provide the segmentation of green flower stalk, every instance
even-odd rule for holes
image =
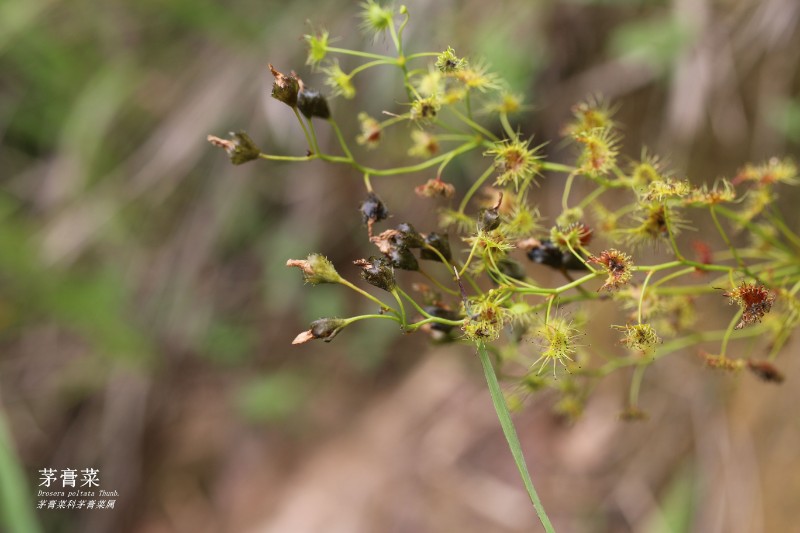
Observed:
[[[338,190],[352,191],[347,172],[366,189],[362,203],[352,200],[352,222],[333,221],[365,236],[363,247],[376,247],[375,256],[353,261],[363,281],[386,292],[376,296],[341,277],[328,259],[319,254],[287,261],[311,284],[336,283],[363,297],[376,314],[319,319],[294,339],[295,345],[315,340],[331,341],[346,326],[357,320],[389,320],[403,333],[427,332],[435,342],[465,341],[476,345],[496,410],[520,474],[546,532],[553,530],[533,487],[505,400],[553,388],[559,393],[556,412],[578,418],[600,379],[618,371],[632,371],[628,400],[621,409],[627,421],[644,417],[643,375],[653,359],[661,359],[699,344],[720,343],[714,355],[702,355],[706,367],[734,372],[745,369],[771,384],[785,379],[775,360],[800,322],[800,237],[774,201],[786,187],[800,185],[796,163],[778,157],[759,164],[745,164],[735,176],[706,185],[666,170],[659,157],[641,149],[639,161],[621,165],[622,140],[612,106],[596,96],[572,107],[572,117],[561,130],[573,149],[561,150],[560,143],[532,145],[508,116],[525,109],[512,87],[484,65],[457,55],[449,45],[443,52],[407,52],[402,37],[410,16],[404,5],[395,9],[376,0],[361,3],[362,27],[372,34],[387,33],[394,47],[379,53],[333,47],[327,30],[305,36],[309,66],[322,72],[333,96],[357,97],[353,77],[372,68],[394,71],[406,96],[388,99],[381,106],[386,119],[355,111],[334,118],[325,96],[305,85],[293,71],[287,75],[273,69],[272,96],[292,108],[310,150],[304,155],[263,153],[245,132],[231,133],[231,139],[207,138],[237,165],[256,159],[338,167],[341,171],[326,176]],[[553,312],[554,308],[593,317],[619,331],[629,355],[602,357],[603,347],[581,350],[581,327]],[[700,327],[695,311],[725,312],[717,287],[731,287],[721,294],[738,309],[725,328]],[[675,237],[700,217],[710,218],[715,235],[702,235],[702,242],[691,245]],[[740,352],[735,359],[726,355],[729,345],[750,349],[745,338],[764,343],[764,360]],[[536,202],[553,200],[560,208],[555,219],[543,224]],[[393,213],[406,213],[407,221],[388,228],[379,226],[391,215],[378,190],[392,203]],[[513,388],[504,395],[494,371],[495,365]],[[531,186],[546,175],[548,189],[541,195]],[[317,135],[316,124],[334,141],[332,150]],[[535,338],[535,354],[523,339]],[[434,208],[438,210],[439,228],[432,221]],[[347,72],[337,61],[347,55]],[[358,228],[356,207],[366,228]],[[750,239],[733,238],[739,229]],[[351,259],[370,254],[361,249]]]

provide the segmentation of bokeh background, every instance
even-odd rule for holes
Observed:
[[[90,532],[522,532],[538,528],[502,436],[478,366],[469,345],[430,349],[422,335],[404,336],[382,322],[355,324],[330,344],[290,345],[295,335],[319,316],[345,316],[369,308],[337,287],[307,287],[284,262],[316,250],[329,256],[345,276],[356,279],[351,260],[371,253],[356,211],[364,189],[358,174],[319,163],[230,165],[223,153],[207,144],[204,137],[244,128],[270,153],[303,154],[304,140],[289,110],[269,97],[268,62],[319,87],[323,80],[306,68],[303,33],[322,25],[341,38],[335,45],[390,51],[390,40],[366,37],[357,29],[357,2],[213,0],[6,0],[0,4],[0,529],[4,531]],[[744,162],[800,152],[800,5],[795,0],[409,1],[408,50],[439,51],[451,44],[459,54],[484,58],[533,107],[517,119],[523,132],[551,142],[546,150],[554,160],[568,161],[571,153],[558,136],[573,103],[600,93],[619,106],[627,157],[639,157],[643,145],[667,158],[673,171],[698,183],[733,174]],[[791,343],[779,362],[788,379],[783,387],[703,371],[693,352],[675,354],[656,364],[645,380],[641,400],[650,420],[631,424],[618,421],[630,376],[612,376],[594,391],[580,420],[570,423],[553,414],[554,395],[535,396],[517,417],[521,439],[538,489],[559,532],[796,532],[800,506],[800,433],[797,344]],[[114,511],[36,511],[39,468],[98,467],[102,487],[120,492]],[[357,100],[330,103],[350,139],[357,133],[356,112],[403,109],[396,72],[357,78]],[[415,198],[412,188],[432,176],[420,174],[375,180],[396,217],[424,229],[435,225],[435,211]],[[485,167],[479,157],[448,166],[448,178],[462,190]],[[536,196],[544,213],[553,215],[562,184],[544,181]],[[402,160],[403,150],[358,155],[382,165]],[[781,191],[790,222],[797,228],[796,193]],[[323,125],[320,142],[334,148]]]

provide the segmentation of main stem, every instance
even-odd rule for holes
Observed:
[[[484,343],[478,341],[477,349],[484,371],[491,397],[506,439],[525,487],[534,506],[536,512],[544,528],[547,533],[556,533],[542,505],[529,474],[518,437],[496,375]]]

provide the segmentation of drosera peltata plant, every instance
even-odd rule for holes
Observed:
[[[620,417],[629,421],[647,418],[638,401],[643,375],[653,363],[673,353],[702,344],[717,343],[717,354],[698,350],[707,367],[732,372],[748,369],[765,381],[779,383],[784,379],[775,361],[790,334],[800,323],[800,239],[772,204],[781,187],[798,184],[797,167],[788,158],[747,165],[733,178],[697,185],[668,173],[659,158],[643,150],[641,160],[623,164],[619,156],[622,139],[612,107],[596,96],[576,105],[562,134],[576,147],[572,166],[548,161],[544,147],[512,126],[509,116],[524,109],[521,98],[484,63],[458,56],[453,47],[437,52],[409,52],[402,39],[410,16],[405,6],[392,8],[371,0],[362,3],[361,26],[366,32],[391,38],[395,53],[387,55],[333,46],[327,30],[305,35],[311,70],[323,74],[331,96],[358,98],[354,79],[368,69],[397,68],[407,102],[388,102],[383,120],[361,113],[341,126],[322,93],[307,86],[296,73],[284,74],[270,64],[273,97],[289,106],[309,147],[305,155],[274,154],[261,149],[245,132],[232,133],[229,140],[209,135],[208,141],[226,151],[234,165],[258,159],[299,163],[318,160],[349,167],[362,178],[366,191],[359,208],[374,256],[352,259],[361,269],[362,284],[342,278],[328,259],[313,252],[305,259],[289,259],[286,265],[300,269],[307,282],[340,284],[368,299],[374,313],[343,318],[324,316],[294,338],[294,344],[329,340],[367,320],[390,320],[403,332],[426,332],[437,342],[463,342],[476,347],[498,417],[524,484],[546,531],[554,531],[530,478],[507,406],[520,404],[520,397],[549,387],[562,393],[561,413],[577,417],[595,382],[616,371],[631,371],[630,392]],[[408,176],[410,187],[438,213],[441,227],[419,232],[410,220],[384,229],[390,210],[377,191],[382,176]],[[367,167],[353,155],[351,140],[371,150],[380,150],[385,133],[402,125],[408,126],[407,165],[384,168]],[[619,339],[610,352],[590,341],[585,320],[572,319],[569,312],[607,305],[628,313],[620,324],[605,312],[593,315],[593,324],[607,316]],[[560,184],[562,213],[547,225],[528,193],[545,180]],[[707,212],[722,245],[716,250],[702,240],[683,250],[675,236],[692,227],[697,212]],[[459,191],[446,179],[449,165],[458,158],[483,156],[467,190]],[[768,352],[759,359],[729,355],[732,340],[765,336],[771,340]],[[693,309],[714,304],[731,315],[728,326],[716,330],[697,326]],[[338,154],[321,150],[314,120],[326,122],[338,144]],[[396,270],[414,271],[421,277],[410,289],[397,282]],[[512,394],[502,394],[495,367],[503,365],[503,376],[514,381]],[[547,283],[541,267],[551,268],[564,278],[562,284]],[[745,231],[751,238],[749,246],[733,246],[732,233]],[[662,260],[648,265],[639,258],[655,249]],[[351,70],[343,70],[339,57],[361,62]],[[625,196],[622,208],[603,198]],[[577,181],[583,181],[581,198],[572,193]]]

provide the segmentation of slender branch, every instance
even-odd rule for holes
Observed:
[[[528,471],[517,433],[496,375],[484,343],[478,341],[477,346],[478,355],[482,365],[490,393],[500,424],[529,497],[544,528],[547,533],[554,533],[555,531],[548,517],[536,491]]]

